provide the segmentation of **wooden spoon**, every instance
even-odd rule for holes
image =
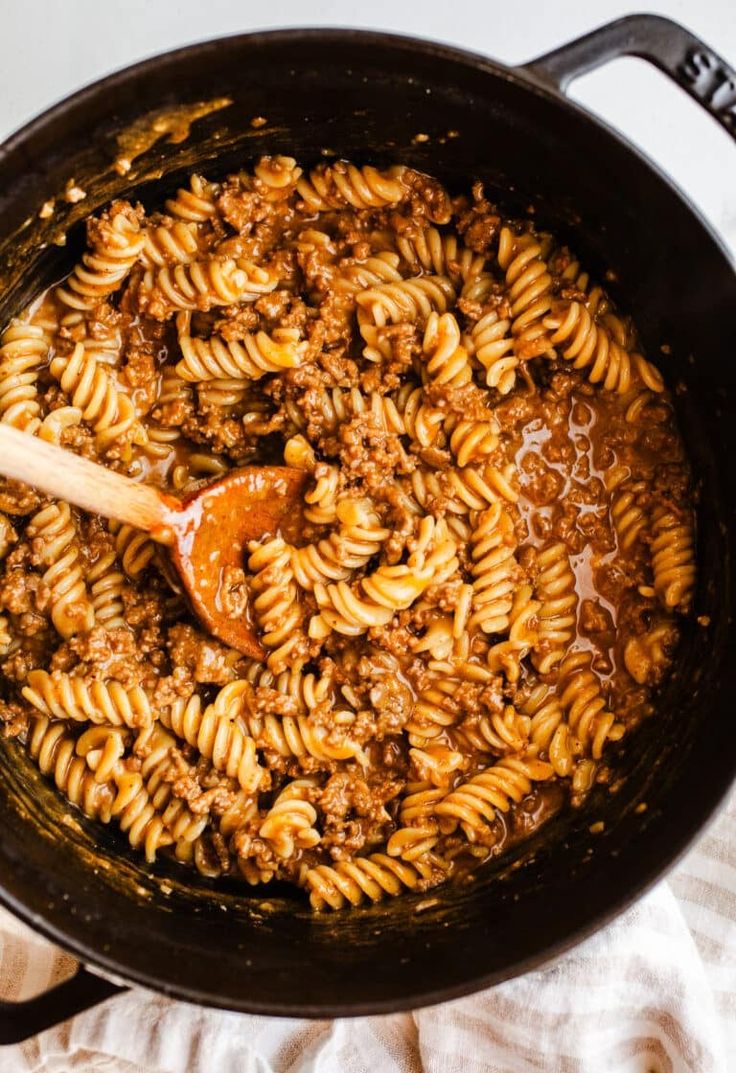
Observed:
[[[293,468],[272,466],[242,467],[181,500],[6,425],[0,424],[0,475],[17,479],[81,508],[131,525],[150,534],[152,538],[167,547],[195,612],[208,631],[232,647],[253,658],[264,659],[266,654],[256,635],[248,608],[240,617],[228,617],[222,605],[222,588],[228,566],[242,569],[247,541],[281,530],[294,537],[299,531],[304,473]]]

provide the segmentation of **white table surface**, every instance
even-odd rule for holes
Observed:
[[[638,9],[629,4],[608,0],[527,0],[521,5],[493,0],[371,0],[360,4],[335,0],[273,0],[258,4],[245,0],[0,0],[3,34],[0,67],[0,139],[57,100],[92,80],[144,57],[197,40],[249,30],[299,25],[350,25],[410,33],[467,47],[513,64],[527,60],[606,21]],[[669,172],[736,249],[736,146],[720,128],[664,76],[641,60],[621,59],[575,82],[571,94],[625,132]],[[736,0],[668,0],[639,7],[680,20],[736,66]]]

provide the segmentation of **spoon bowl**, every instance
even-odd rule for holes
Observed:
[[[171,558],[187,592],[193,611],[209,632],[232,647],[253,658],[265,660],[266,652],[258,640],[249,605],[242,597],[243,565],[249,541],[296,525],[301,515],[299,507],[305,476],[302,471],[286,467],[243,467],[192,494],[174,514],[174,523],[169,523],[174,538],[170,548]]]

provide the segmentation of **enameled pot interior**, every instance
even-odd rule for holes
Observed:
[[[11,743],[0,742],[0,882],[5,900],[31,923],[105,969],[185,998],[267,1013],[358,1013],[426,1003],[522,972],[592,930],[633,898],[684,848],[722,796],[734,770],[730,709],[733,692],[730,555],[734,481],[723,461],[736,446],[736,418],[730,400],[735,337],[736,280],[720,248],[674,191],[629,149],[583,114],[488,62],[435,46],[371,35],[298,32],[228,39],[169,55],[86,91],[15,138],[0,159],[0,320],[3,324],[38,288],[68,270],[82,243],[81,217],[118,195],[139,197],[150,209],[195,168],[214,178],[268,153],[290,154],[307,164],[339,155],[370,163],[406,162],[440,177],[456,192],[481,178],[506,212],[529,214],[572,245],[593,274],[615,273],[610,289],[623,308],[634,314],[650,356],[677,390],[677,408],[700,488],[698,623],[687,622],[673,676],[659,698],[655,715],[620,750],[615,790],[598,790],[583,810],[559,815],[535,841],[481,871],[473,882],[350,913],[313,917],[303,899],[277,887],[256,892],[235,884],[214,884],[164,862],[145,868],[121,836],[76,816],[71,823],[61,801]],[[121,176],[114,169],[119,134],[141,119],[141,103],[159,110],[225,96],[234,103],[193,123],[188,138],[176,144],[159,139]],[[76,206],[59,199],[51,220],[40,220],[38,209],[73,177],[88,197]],[[595,821],[604,821],[602,834],[589,831]]]

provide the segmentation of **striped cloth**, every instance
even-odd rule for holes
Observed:
[[[614,923],[551,966],[474,996],[412,1014],[339,1021],[286,1020],[222,1013],[177,1003],[141,990],[126,993],[18,1047],[0,1048],[0,1073],[346,1073],[712,1073],[736,1072],[736,793],[727,808],[670,877]],[[4,914],[0,915],[0,979],[3,998],[32,995],[72,973],[74,961]]]

